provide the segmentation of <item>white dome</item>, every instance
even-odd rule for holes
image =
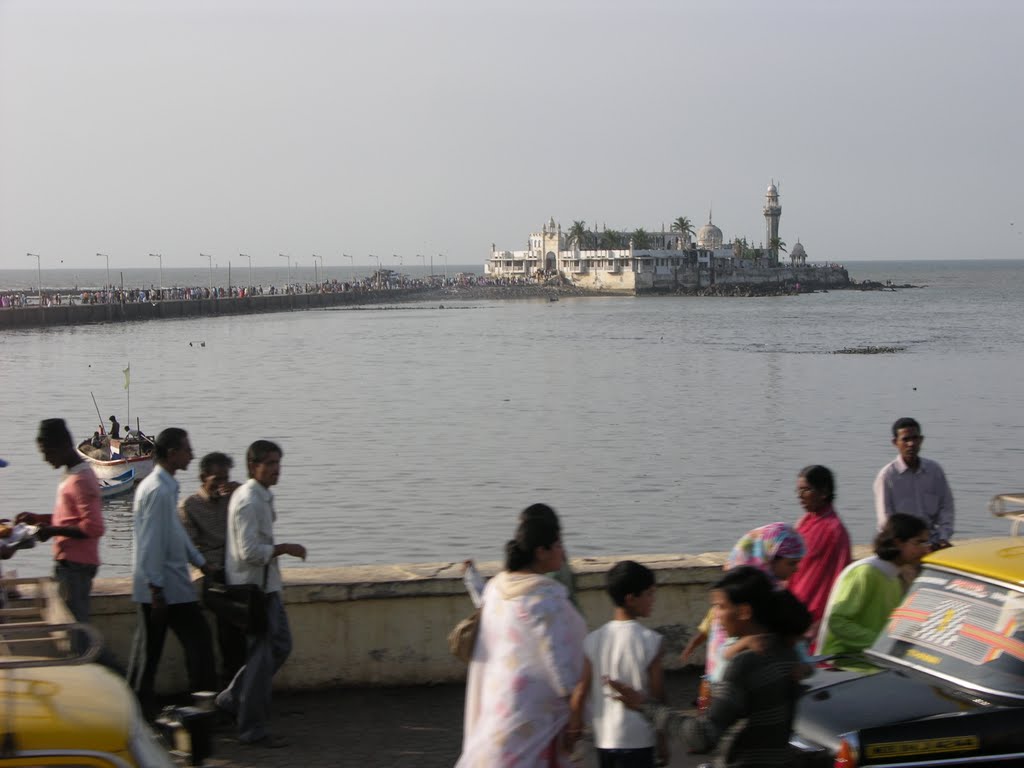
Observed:
[[[790,254],[791,258],[797,258],[806,257],[806,251],[803,245],[798,240],[791,250]]]
[[[717,248],[722,246],[723,240],[723,232],[709,221],[706,225],[702,226],[698,231],[697,236],[697,245],[701,248]]]
[[[770,183],[767,190],[767,195],[777,195],[777,187],[774,183]]]

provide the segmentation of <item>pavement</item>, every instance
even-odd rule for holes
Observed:
[[[229,729],[220,729],[214,734],[213,756],[204,763],[211,768],[350,768],[451,768],[457,762],[461,750],[464,684],[364,689],[352,688],[290,693],[275,693],[271,726],[275,735],[288,737],[292,742],[287,748],[271,749],[240,744]],[[694,671],[666,672],[666,692],[670,705],[688,710],[695,698],[698,679]],[[674,768],[689,768],[707,759],[685,754],[681,748],[675,748],[670,765]],[[596,768],[592,745],[584,741],[577,764],[585,768]]]

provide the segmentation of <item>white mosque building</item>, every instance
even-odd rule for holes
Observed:
[[[778,190],[773,181],[766,190],[764,208],[766,241],[761,249],[752,249],[739,239],[726,243],[721,229],[713,223],[710,210],[707,223],[697,230],[695,244],[688,233],[668,230],[645,233],[645,243],[635,243],[628,233],[612,233],[607,230],[590,234],[597,242],[584,247],[552,218],[539,231],[529,234],[527,249],[514,251],[493,249],[484,266],[485,276],[539,281],[558,275],[583,288],[627,292],[668,289],[685,284],[708,284],[741,273],[741,277],[754,278],[753,271],[780,269],[778,252],[770,247],[778,236],[781,213]],[[806,264],[806,253],[799,241],[790,256],[791,268]],[[781,278],[777,271],[758,276],[758,281]]]

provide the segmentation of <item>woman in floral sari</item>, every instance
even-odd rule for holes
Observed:
[[[552,510],[549,516],[531,516],[522,520],[513,539],[506,546],[506,568],[487,583],[482,596],[481,621],[467,680],[463,749],[456,768],[562,768],[570,764],[562,746],[564,729],[569,718],[569,696],[581,676],[583,659],[582,643],[587,631],[583,619],[569,601],[566,588],[544,574],[559,570],[564,559],[557,517]]]

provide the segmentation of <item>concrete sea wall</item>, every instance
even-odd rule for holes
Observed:
[[[294,640],[293,654],[274,681],[280,689],[308,689],[338,686],[412,685],[463,680],[467,668],[449,654],[446,637],[452,626],[474,610],[464,586],[458,563],[396,565],[285,570],[285,600]],[[591,630],[609,619],[612,607],[604,588],[607,570],[620,559],[636,559],[655,571],[658,589],[654,614],[644,622],[666,636],[666,667],[678,667],[678,655],[708,609],[707,588],[721,573],[724,553],[695,555],[645,555],[574,559],[579,603]],[[130,599],[130,579],[96,579],[92,604],[93,621],[118,659],[128,663],[137,610]],[[157,689],[175,692],[187,688],[182,655],[176,639],[168,639],[160,669]],[[499,563],[478,564],[484,577],[497,572]]]
[[[221,316],[304,310],[343,306],[380,303],[413,299],[428,292],[427,288],[407,288],[393,290],[320,293],[282,294],[231,298],[188,300],[168,300],[157,302],[141,302],[118,304],[64,304],[57,306],[12,308],[0,311],[0,330],[32,327],[69,326],[97,323]]]

